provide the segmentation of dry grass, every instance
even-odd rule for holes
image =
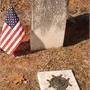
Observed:
[[[27,44],[24,48],[24,49],[21,47],[23,49],[24,55],[15,57],[6,55],[4,52],[0,51],[0,90],[39,90],[39,87],[37,77],[37,72],[40,71],[55,70],[68,69],[72,69],[78,82],[81,89],[82,90],[90,90],[89,86],[90,84],[90,78],[89,69],[90,71],[89,64],[89,50],[90,40],[85,40],[89,38],[87,37],[88,29],[88,25],[87,23],[83,23],[83,25],[81,22],[85,22],[85,19],[84,19],[80,21],[77,17],[76,20],[72,19],[71,21],[67,26],[69,25],[71,27],[67,27],[66,32],[67,32],[65,36],[66,38],[66,43],[65,45],[71,44],[72,46],[59,48],[56,49],[54,48],[47,50],[37,52],[33,53],[28,53],[27,48],[30,49],[28,45],[30,44]],[[30,0],[22,0],[16,1],[18,0],[13,0],[13,4],[19,16],[21,21],[25,27],[25,29],[27,33],[28,38],[29,38],[31,21],[31,4]],[[80,15],[80,14],[88,12],[89,8],[89,4],[88,1],[90,0],[68,0],[70,1],[68,7],[69,11],[69,15],[74,16]],[[2,0],[2,2],[0,6],[0,30],[1,32],[1,28],[4,21],[6,11],[8,6],[8,1],[10,0]],[[69,33],[71,32],[75,32],[73,34]],[[68,43],[68,42],[72,42],[73,43]],[[76,44],[77,45],[73,45],[74,44]],[[78,21],[80,22],[76,22],[77,21]],[[20,53],[23,51],[19,52]],[[80,34],[81,32],[81,36]],[[85,34],[86,32],[86,36]],[[69,39],[68,37],[69,35]],[[25,42],[27,43],[29,42]],[[75,43],[79,43],[77,44]],[[26,54],[28,55],[25,55]]]
[[[27,55],[23,56],[16,56],[18,57],[9,56],[2,52],[0,54],[0,90],[39,90],[39,87],[37,79],[37,72],[39,71],[56,70],[68,69],[72,69],[78,82],[80,86],[81,90],[89,90],[89,83],[90,79],[89,72],[89,52],[88,47],[89,49],[90,41],[88,40],[87,40],[73,46],[68,47],[64,48],[51,49],[47,50],[41,51]]]

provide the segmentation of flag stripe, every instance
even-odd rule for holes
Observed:
[[[7,52],[8,52],[12,46],[13,46],[20,36],[17,36],[15,39],[8,48],[7,50],[3,49]],[[22,35],[23,31],[19,33],[21,34],[19,35]]]
[[[26,36],[24,35],[26,34],[24,34],[20,41],[18,43],[15,47],[10,53],[11,55],[21,43],[23,40],[23,38],[24,40]]]
[[[2,48],[5,48],[7,44],[11,41],[11,39],[13,38],[16,33],[17,33],[20,27],[20,26],[18,26],[17,30],[15,30],[15,32],[10,36],[10,34],[8,34],[9,36],[6,37],[9,37],[9,38],[6,40],[6,43],[2,46]],[[10,37],[9,36],[10,36]]]
[[[23,32],[18,39],[10,49],[7,53],[9,54],[13,54],[12,53],[19,45],[22,41],[25,34],[24,32]]]
[[[13,33],[17,31],[18,28],[19,30],[20,24],[21,23],[16,23],[18,24],[14,27],[16,28],[12,28],[14,29],[10,31],[12,32],[8,33],[7,31],[7,35],[9,36],[5,36],[5,40],[4,38],[3,42],[0,47],[2,48],[10,37],[11,37]],[[7,38],[6,39],[6,37],[7,37]]]
[[[4,31],[0,34],[2,35],[0,39],[0,44],[2,40],[3,42],[3,39],[8,32],[11,28],[12,27],[7,26],[5,30],[6,31]]]
[[[7,25],[8,27],[7,23],[4,23],[2,30],[2,33],[6,28]]]
[[[0,43],[0,47],[2,48],[4,44],[4,41],[8,35],[8,33],[9,35],[11,31],[11,27],[10,29],[5,36]]]
[[[5,52],[6,51],[9,49],[10,49],[10,48],[14,43],[14,41],[16,41],[24,30],[23,29],[21,26],[20,29],[18,31],[8,43],[6,46],[6,47],[3,48]]]
[[[5,32],[8,26],[5,22],[2,30],[0,34],[0,40],[2,35],[4,32]]]
[[[20,23],[19,18],[16,13],[13,7],[11,7],[13,6],[9,7],[5,20],[5,23],[3,24],[2,31],[0,35],[0,48],[1,48],[8,54],[9,54],[13,53],[22,41],[25,37],[25,31],[21,24]]]

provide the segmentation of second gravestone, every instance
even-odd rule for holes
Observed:
[[[32,16],[32,24],[31,39],[30,38],[31,42],[31,49],[32,51],[37,50],[45,49],[50,48],[63,46],[64,37],[66,24],[66,17],[67,9],[66,11],[67,0],[32,0],[33,2],[32,9],[33,7]]]

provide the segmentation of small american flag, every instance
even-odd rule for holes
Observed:
[[[4,50],[7,54],[12,54],[17,48],[23,40],[25,37],[25,31],[19,20],[19,19],[13,7],[10,7],[8,10],[6,17],[5,22],[2,29],[0,40],[0,48]]]

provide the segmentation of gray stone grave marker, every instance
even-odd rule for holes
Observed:
[[[80,89],[73,74],[72,71],[73,70],[62,70],[58,71],[52,71],[38,72],[37,76],[38,74],[38,78],[40,86],[40,90],[80,90]]]
[[[32,23],[31,40],[30,38],[31,42],[31,50],[38,50],[50,48],[63,46],[64,37],[66,24],[67,7],[67,0],[31,0],[33,1],[32,10],[33,8],[32,13]]]

